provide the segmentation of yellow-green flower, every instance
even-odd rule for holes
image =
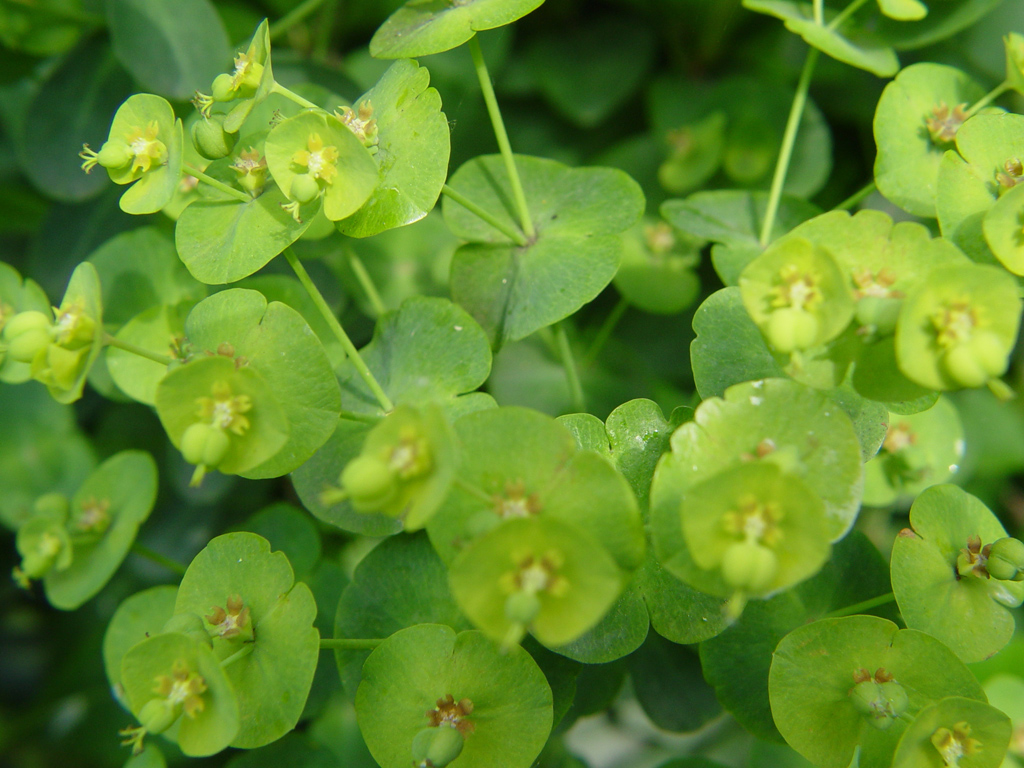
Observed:
[[[307,142],[308,150],[301,150],[294,153],[292,157],[292,162],[307,169],[309,175],[316,179],[323,180],[327,185],[332,184],[337,174],[336,164],[339,157],[338,149],[334,146],[324,146],[323,141],[318,133],[310,133]]]

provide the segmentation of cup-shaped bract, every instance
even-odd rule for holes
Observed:
[[[686,235],[662,220],[646,220],[624,235],[624,248],[622,261],[614,279],[615,286],[629,303],[647,312],[658,314],[675,314],[685,309],[695,301],[700,287],[700,281],[694,269],[700,259],[699,250],[700,241]]]
[[[1020,94],[1024,96],[1024,36],[1015,32],[1011,32],[1003,38],[1006,56],[1006,82]]]
[[[125,653],[121,663],[121,680],[131,711],[141,721],[141,729],[131,729],[123,732],[139,750],[146,733],[161,733],[176,742],[184,754],[197,757],[211,755],[221,751],[231,743],[239,729],[239,708],[234,689],[210,647],[183,634],[174,632],[154,635],[135,645]]]
[[[238,697],[241,727],[229,742],[232,746],[249,749],[273,742],[294,728],[304,708],[319,657],[319,634],[313,625],[317,606],[309,588],[302,582],[296,583],[290,563],[283,552],[271,552],[269,541],[253,533],[240,532],[215,537],[193,560],[182,579],[175,603],[174,614],[201,617],[217,659],[240,655],[224,669]]]
[[[429,403],[419,408],[400,404],[369,432],[360,455],[351,461],[341,475],[342,485],[357,511],[376,512],[402,519],[406,531],[422,529],[438,509],[450,490],[456,471],[457,457],[454,433],[443,410],[439,406]]]
[[[89,372],[103,346],[102,297],[98,274],[91,263],[83,262],[74,271],[59,307],[53,308],[54,322],[49,328],[50,342],[37,347],[31,361],[31,377],[45,384],[52,397],[60,403],[74,402],[80,398]]]
[[[172,617],[177,590],[177,586],[159,585],[136,593],[123,600],[111,618],[103,637],[102,651],[105,671],[114,697],[126,709],[130,708],[121,679],[121,662],[126,652],[140,642],[163,631],[165,624]]]
[[[632,571],[642,563],[644,548],[642,523],[635,496],[624,478],[605,457],[591,451],[578,450],[570,431],[550,417],[524,408],[506,407],[477,411],[456,421],[455,429],[461,453],[457,484],[442,507],[426,526],[432,542],[442,559],[450,563],[460,550],[469,546],[476,537],[507,522],[521,518],[553,518],[584,530],[610,554],[622,570]]]
[[[455,765],[461,768],[530,768],[545,743],[552,725],[552,693],[543,673],[528,653],[518,646],[503,649],[479,631],[458,632],[438,624],[419,624],[392,634],[366,660],[355,702],[358,724],[370,753],[383,768],[408,768],[413,762],[413,742],[424,729],[453,728],[463,737],[463,747]]]
[[[854,298],[845,274],[833,256],[821,246],[800,237],[788,237],[775,243],[747,265],[739,277],[739,284],[744,306],[772,348],[782,354],[811,349],[833,340],[845,330],[853,316]]]
[[[3,333],[6,326],[15,316],[23,312],[36,312],[49,316],[51,311],[50,304],[44,291],[32,280],[27,278],[23,279],[17,270],[5,263],[0,263],[0,382],[9,383],[21,383],[31,378],[30,362],[22,362],[9,354],[10,334]]]
[[[963,697],[948,697],[933,703],[921,710],[901,738],[892,763],[893,768],[1000,768],[1011,736],[1011,721],[1007,715],[985,702]]]
[[[32,579],[40,579],[49,574],[67,569],[73,560],[73,549],[63,516],[55,518],[49,515],[36,515],[23,523],[18,529],[15,541],[16,549],[21,558],[21,563],[13,569],[12,577],[24,588],[28,588]]]
[[[981,386],[1004,373],[1017,336],[1022,304],[1015,279],[998,267],[983,265],[937,268],[908,294],[901,308],[896,330],[895,347],[898,366],[907,378],[927,388],[941,390]]]
[[[540,517],[510,520],[481,537],[460,553],[450,565],[449,578],[454,597],[465,615],[487,635],[506,645],[516,644],[529,631],[544,645],[557,646],[571,642],[596,625],[615,601],[625,584],[626,576],[611,556],[586,530],[552,518]]]
[[[265,147],[267,165],[278,186],[294,202],[306,204],[322,196],[324,213],[331,222],[341,220],[356,212],[367,200],[379,183],[380,171],[371,154],[356,135],[338,117],[319,111],[305,111],[276,125],[267,136]]]
[[[965,452],[964,431],[957,409],[949,399],[943,396],[938,399],[933,407],[917,414],[905,415],[890,413],[887,431],[879,452],[865,464],[865,479],[863,503],[870,506],[886,506],[901,498],[912,498],[928,487],[948,481],[951,476],[957,473]]]
[[[118,453],[104,461],[86,480],[72,498],[66,526],[73,549],[73,558],[66,568],[51,570],[42,579],[47,598],[54,607],[66,610],[75,609],[97,594],[113,576],[132,547],[139,527],[148,517],[156,500],[158,480],[157,468],[151,456],[143,451],[129,450]]]
[[[772,462],[759,461],[734,465],[687,489],[681,501],[681,526],[691,556],[687,562],[671,561],[665,565],[685,581],[701,591],[723,597],[739,594],[745,597],[764,597],[809,578],[821,568],[832,550],[824,505],[820,497],[796,475],[784,471]]]
[[[935,701],[954,695],[984,702],[985,694],[972,672],[942,643],[921,631],[899,629],[893,622],[869,615],[817,620],[791,631],[779,644],[774,653],[769,678],[770,702],[775,723],[790,746],[820,768],[847,768],[859,748],[859,768],[889,768],[900,738],[907,729],[908,718]]]
[[[965,73],[953,67],[932,63],[917,63],[904,68],[885,88],[879,100],[874,117],[873,130],[878,151],[874,167],[874,176],[880,192],[888,199],[905,210],[919,216],[934,217],[936,192],[940,164],[946,150],[953,148],[957,131],[966,118],[966,109],[984,95],[984,90]]]
[[[911,507],[910,522],[913,530],[905,529],[894,541],[891,563],[893,591],[907,626],[927,632],[942,641],[967,662],[981,661],[999,651],[1011,639],[1015,624],[1010,610],[1024,602],[1024,582],[1004,581],[991,577],[985,567],[990,545],[1008,535],[999,520],[980,500],[954,485],[937,485],[922,492]]]
[[[268,21],[264,19],[256,29],[245,51],[235,55],[233,71],[216,76],[212,85],[212,97],[196,97],[201,109],[207,114],[213,102],[236,102],[224,119],[223,128],[229,133],[237,133],[253,109],[271,93],[275,84],[271,63],[271,52]]]
[[[120,185],[133,184],[120,198],[120,208],[127,213],[134,214],[156,213],[169,203],[177,190],[181,179],[184,147],[182,122],[176,118],[171,104],[161,97],[150,94],[137,94],[128,98],[115,113],[108,138],[98,153],[85,148],[81,154],[84,160],[82,168],[88,171],[98,164],[106,169],[111,180]]]
[[[197,465],[197,470],[215,469],[228,474],[243,472],[259,465],[271,458],[284,446],[289,434],[289,423],[274,393],[259,373],[246,365],[237,365],[237,360],[221,355],[213,355],[196,359],[172,370],[157,387],[155,402],[157,413],[172,443],[186,454],[186,459]],[[208,454],[215,448],[214,441],[223,449],[219,455]],[[201,435],[197,425],[206,427]],[[201,446],[199,438],[206,438]]]

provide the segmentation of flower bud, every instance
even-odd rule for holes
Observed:
[[[294,177],[291,184],[290,193],[291,198],[298,201],[301,204],[306,204],[314,200],[319,195],[321,190],[315,178],[310,174],[299,174]]]
[[[356,510],[360,512],[377,512],[394,498],[398,491],[398,485],[394,472],[387,463],[374,456],[360,455],[348,463],[341,475],[340,480],[342,486],[348,494]]]
[[[889,296],[864,296],[857,302],[855,314],[858,323],[862,326],[872,328],[881,335],[890,335],[895,329],[903,299]]]
[[[230,446],[230,440],[224,431],[206,422],[196,422],[188,427],[182,435],[180,447],[182,454],[187,462],[196,465],[203,465],[210,468],[215,468],[222,462],[227,453]]]
[[[175,706],[171,701],[165,698],[152,698],[141,709],[138,716],[139,722],[147,732],[157,734],[164,732],[176,721],[180,714],[180,708]]]
[[[232,75],[226,73],[222,73],[215,78],[212,83],[211,92],[213,100],[217,102],[227,102],[236,98]]]
[[[70,506],[68,498],[64,494],[57,492],[50,492],[40,496],[33,502],[33,515],[47,518],[52,520],[63,521],[67,519],[70,511]]]
[[[783,307],[775,310],[770,314],[766,331],[768,341],[780,353],[787,354],[799,349],[805,349],[813,345],[818,335],[819,325],[817,318],[810,312],[802,308],[794,307]]]
[[[77,350],[69,350],[56,344],[50,344],[45,351],[45,355],[33,358],[33,375],[40,380],[49,385],[61,389],[70,389],[74,384],[81,370],[83,361],[88,356],[89,347],[83,347]]]
[[[224,117],[220,115],[214,115],[208,118],[203,118],[194,123],[191,130],[192,141],[198,153],[207,159],[214,160],[222,158],[230,154],[238,140],[238,135],[229,133],[224,130]]]
[[[987,558],[986,569],[992,578],[1005,581],[1024,581],[1024,542],[1017,539],[1007,537],[998,540],[992,544]]]
[[[456,728],[446,725],[442,725],[435,727],[426,727],[413,738],[412,747],[413,765],[434,768],[444,768],[457,758],[461,752],[464,744],[464,737]]]
[[[530,624],[541,610],[541,601],[535,592],[518,590],[507,597],[504,608],[506,617],[512,622],[526,626]]]
[[[756,594],[764,591],[778,573],[778,558],[773,550],[760,543],[750,540],[732,544],[725,550],[721,566],[723,578],[728,585],[740,591]]]
[[[119,169],[123,168],[133,161],[133,154],[130,148],[124,141],[118,140],[108,140],[103,145],[97,155],[97,162],[105,168],[112,169]]]
[[[8,345],[7,354],[16,361],[26,363],[32,361],[36,355],[52,341],[52,323],[49,317],[42,312],[31,310],[16,314],[7,322],[3,329],[3,337]]]

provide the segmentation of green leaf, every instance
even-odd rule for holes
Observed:
[[[174,354],[174,341],[184,337],[185,319],[196,303],[190,300],[175,306],[162,305],[153,307],[128,321],[114,336],[119,340],[168,357]],[[108,345],[106,349],[106,362],[112,380],[123,393],[140,402],[150,405],[155,404],[157,387],[168,372],[167,366],[140,356]]]
[[[857,68],[866,70],[880,77],[886,78],[895,75],[899,69],[899,62],[894,51],[870,32],[844,24],[837,30],[815,22],[813,5],[792,0],[743,0],[744,8],[774,16],[784,21],[787,29],[803,38],[805,42],[832,57]],[[836,11],[825,8],[826,25],[837,15]]]
[[[88,259],[96,268],[103,291],[104,321],[108,326],[120,327],[137,315],[158,305],[174,305],[190,299],[199,300],[205,296],[206,288],[194,280],[185,270],[177,256],[173,241],[166,233],[154,227],[148,226],[123,232],[108,240],[91,254]]]
[[[351,237],[366,237],[420,220],[435,206],[447,176],[450,147],[450,138],[447,118],[441,110],[441,99],[435,88],[428,88],[430,77],[428,70],[411,60],[400,60],[391,66],[376,85],[355,103],[372,105],[378,133],[378,143],[373,158],[380,170],[380,180],[368,199],[359,210],[338,223],[338,230]]]
[[[722,289],[709,296],[698,308],[694,316],[693,325],[696,337],[689,347],[696,389],[702,398],[722,395],[728,387],[741,382],[784,376],[784,372],[768,348],[760,331],[744,307],[740,289],[734,286]]]
[[[1014,615],[1008,610],[1024,603],[1024,583],[997,580],[989,577],[980,559],[981,572],[958,572],[972,537],[979,537],[982,547],[1008,535],[999,520],[979,499],[952,485],[936,485],[918,495],[911,509],[910,520],[913,531],[905,529],[895,540],[891,562],[893,590],[908,627],[925,631],[939,639],[967,663],[980,661],[996,653],[1009,642],[1015,628]]]
[[[372,653],[364,665],[363,678],[356,696],[356,710],[360,728],[373,757],[384,768],[407,768],[412,758],[411,749],[414,736],[431,723],[424,712],[433,711],[449,694],[456,703],[468,698],[473,711],[465,720],[473,726],[459,758],[461,768],[529,768],[540,752],[552,726],[552,694],[543,674],[527,652],[517,646],[502,650],[480,632],[470,631],[458,633],[445,625],[421,624],[395,633]]]
[[[85,143],[102,143],[113,113],[133,91],[132,81],[117,64],[112,53],[101,37],[93,37],[69,54],[44,80],[27,106],[18,143],[19,160],[27,176],[35,187],[49,197],[71,203],[90,199],[107,185],[106,174],[101,171],[91,175],[83,174],[77,154]],[[87,92],[91,98],[81,98]]]
[[[230,289],[209,297],[194,308],[186,323],[186,332],[194,353],[215,352],[225,343],[233,347],[233,355],[245,358],[248,366],[262,377],[282,406],[290,427],[288,441],[281,450],[260,465],[243,470],[246,477],[255,478],[276,477],[292,471],[309,459],[331,435],[340,411],[340,393],[324,349],[298,312],[279,302],[268,302],[259,292],[242,289]]]
[[[143,88],[161,95],[181,101],[188,100],[196,90],[206,90],[230,55],[228,36],[215,7],[207,0],[180,0],[171,5],[159,0],[111,0],[105,7],[114,52],[122,64]]]
[[[121,662],[127,651],[150,636],[160,633],[173,614],[177,586],[163,585],[149,588],[134,594],[122,601],[111,618],[103,637],[102,652],[107,679],[115,697],[122,706],[129,708],[121,681]]]
[[[313,205],[302,211],[302,221],[298,222],[281,207],[288,201],[278,187],[270,187],[254,200],[244,203],[231,199],[199,200],[186,207],[179,218],[175,230],[175,243],[181,260],[198,281],[214,285],[235,282],[259,270],[301,236],[309,226],[315,212]]]
[[[880,35],[886,42],[899,50],[910,50],[927,46],[948,38],[972,25],[998,5],[1003,0],[959,0],[955,2],[930,2],[928,15],[919,21],[899,21],[882,18],[878,20],[877,28]]]
[[[319,654],[319,634],[313,626],[317,608],[309,588],[301,582],[295,583],[292,569],[284,553],[271,553],[269,542],[253,533],[239,532],[215,537],[195,558],[181,581],[174,613],[205,616],[215,607],[223,607],[230,597],[239,596],[248,609],[254,638],[251,652],[228,665],[225,670],[238,696],[241,724],[237,734],[230,742],[234,747],[255,748],[276,740],[292,729],[301,715],[316,667]],[[241,644],[226,638],[214,637],[214,650],[224,657],[238,651]],[[207,615],[206,625],[212,637],[215,631]]]
[[[244,525],[245,530],[259,535],[268,540],[272,548],[284,552],[298,577],[302,578],[312,573],[320,558],[321,552],[321,536],[316,524],[300,509],[285,502],[278,502],[264,508],[249,518]]]
[[[86,353],[81,355],[76,365],[77,374],[69,386],[65,387],[61,382],[51,380],[49,361],[38,357],[32,363],[33,378],[42,378],[51,396],[57,401],[65,404],[77,401],[82,395],[88,373],[103,347],[102,322],[103,322],[101,289],[97,272],[91,263],[83,262],[74,270],[60,305],[62,310],[66,307],[80,307],[82,314],[94,323],[93,338]]]
[[[985,240],[1000,263],[1015,275],[1024,275],[1024,186],[1015,186],[1000,197],[993,207],[985,214],[982,224]]]
[[[605,121],[641,84],[652,64],[656,48],[651,28],[632,18],[604,18],[586,22],[574,28],[572,36],[553,30],[538,36],[524,53],[524,65],[535,79],[540,90],[554,109],[582,128],[593,127]]]
[[[596,625],[572,642],[551,648],[557,653],[584,664],[605,664],[629,655],[639,648],[647,636],[650,623],[647,609],[637,582],[632,581]]]
[[[997,768],[1001,765],[1012,735],[1012,725],[1007,715],[986,703],[962,697],[948,697],[932,704],[921,711],[902,736],[892,763],[893,768],[930,768],[941,761],[948,766],[947,755],[957,764],[978,768]]]
[[[447,568],[434,551],[424,532],[406,536],[395,536],[381,542],[357,566],[351,582],[345,589],[338,604],[334,624],[334,635],[338,638],[386,638],[399,631],[418,624],[444,624],[459,632],[472,627],[459,610],[449,588]],[[335,659],[342,682],[350,697],[354,698],[361,678],[363,665],[370,652],[366,650],[335,650]]]
[[[143,451],[122,451],[103,462],[86,480],[71,500],[71,522],[69,528],[74,546],[74,557],[68,569],[51,571],[43,580],[47,598],[54,607],[72,611],[97,594],[113,576],[130,550],[139,527],[148,517],[156,500],[157,488],[157,468],[151,456]],[[97,539],[90,529],[88,515],[94,507],[110,520]],[[76,534],[84,538],[75,542]]]
[[[853,532],[835,545],[832,556],[819,573],[807,581],[768,600],[749,603],[740,618],[721,633],[700,644],[700,658],[704,677],[714,688],[718,699],[745,729],[760,739],[778,741],[782,739],[773,719],[769,700],[768,677],[774,649],[787,633],[832,611],[887,593],[890,589],[887,563],[875,546],[861,532]]]
[[[858,670],[864,670],[870,676],[880,669],[892,675],[908,696],[910,713],[947,696],[964,696],[984,702],[984,693],[972,673],[950,650],[929,635],[910,629],[901,630],[892,622],[872,616],[853,616],[834,619],[824,619],[796,628],[781,641],[774,654],[769,679],[769,690],[773,717],[788,744],[821,768],[848,768],[858,745],[860,749],[859,768],[889,768],[899,738],[908,727],[902,719],[892,719],[889,729],[878,729],[854,707],[850,695]]]
[[[239,704],[231,683],[213,653],[208,646],[186,635],[172,632],[152,636],[134,646],[126,652],[122,660],[121,677],[132,713],[138,716],[146,703],[162,697],[154,690],[154,683],[164,676],[170,678],[176,669],[198,676],[204,683],[205,689],[201,696],[203,707],[192,717],[180,717],[176,735],[173,729],[164,733],[177,742],[183,753],[189,756],[201,757],[217,753],[226,748],[239,730]]]
[[[705,682],[698,657],[693,649],[669,642],[656,633],[650,633],[645,643],[627,661],[637,701],[654,724],[662,729],[673,732],[693,732],[721,714],[722,709],[712,688]]]
[[[767,193],[736,190],[716,190],[695,193],[684,200],[670,200],[661,205],[661,213],[673,226],[697,238],[711,240],[720,245],[712,253],[715,269],[726,286],[737,285],[741,270],[762,251],[759,239],[767,198]],[[782,196],[769,242],[781,236],[803,222],[819,214],[821,209],[797,197]]]
[[[448,198],[443,206],[446,223],[456,236],[472,241],[457,250],[452,265],[452,296],[482,324],[495,347],[524,337],[566,317],[594,298],[613,278],[624,248],[619,234],[638,221],[643,209],[643,195],[638,185],[621,171],[604,168],[569,168],[555,161],[516,155],[516,162],[537,236],[523,248],[515,245],[503,234]],[[494,155],[479,157],[466,163],[452,176],[451,186],[515,230],[519,227],[502,158]]]
[[[914,215],[928,217],[936,217],[935,203],[940,163],[949,144],[936,142],[929,133],[926,123],[943,105],[951,110],[960,105],[971,106],[985,94],[981,86],[961,70],[940,64],[920,63],[905,67],[883,91],[875,113],[873,127],[877,150],[873,174],[879,190],[890,201]]]
[[[890,18],[901,21],[915,21],[924,18],[928,12],[927,6],[919,0],[878,0],[878,4],[883,14]]]
[[[724,612],[725,600],[698,591],[667,571],[655,557],[653,547],[649,547],[647,557],[636,578],[648,609],[651,625],[657,633],[675,643],[688,644],[701,642],[721,632],[730,622]],[[658,494],[665,492],[665,487],[652,486],[652,508],[662,502]]]
[[[545,0],[463,0],[456,5],[444,0],[410,0],[390,16],[376,32],[370,42],[370,55],[379,58],[404,58],[430,55],[454,48],[469,40],[477,32],[510,24],[539,7]]]

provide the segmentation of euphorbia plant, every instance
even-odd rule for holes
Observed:
[[[1013,612],[1024,598],[1024,548],[1002,493],[1024,457],[986,449],[987,432],[1024,426],[1015,400],[1024,224],[1024,128],[1012,92],[1024,93],[1024,54],[1009,3],[899,0],[653,4],[644,16],[519,0],[410,1],[390,14],[354,2],[348,29],[330,0],[270,1],[276,21],[260,21],[254,5],[112,0],[100,13],[88,3],[0,4],[0,36],[26,56],[66,56],[25,76],[16,151],[31,182],[57,200],[77,200],[122,185],[121,218],[62,282],[35,255],[0,266],[1,463],[0,519],[11,531],[13,581],[62,611],[90,604],[106,623],[101,656],[119,714],[96,731],[132,746],[134,768],[186,755],[243,765],[575,766],[574,720],[636,700],[657,727],[690,732],[732,717],[759,742],[751,765],[995,767],[1019,745],[1020,709],[1005,703],[1024,677]],[[51,106],[71,92],[81,114],[82,170],[65,178],[39,144]],[[953,39],[969,30],[990,47],[1005,33],[998,73],[950,53],[900,69],[899,52]],[[85,58],[97,93],[122,65],[143,91],[96,104],[73,85]],[[841,90],[878,91],[843,110],[825,89],[809,98],[823,53]],[[662,756],[665,766],[715,766],[702,742]],[[829,126],[847,122],[877,150],[861,158]],[[798,74],[775,49],[807,51]],[[106,39],[74,40],[100,26]]]

